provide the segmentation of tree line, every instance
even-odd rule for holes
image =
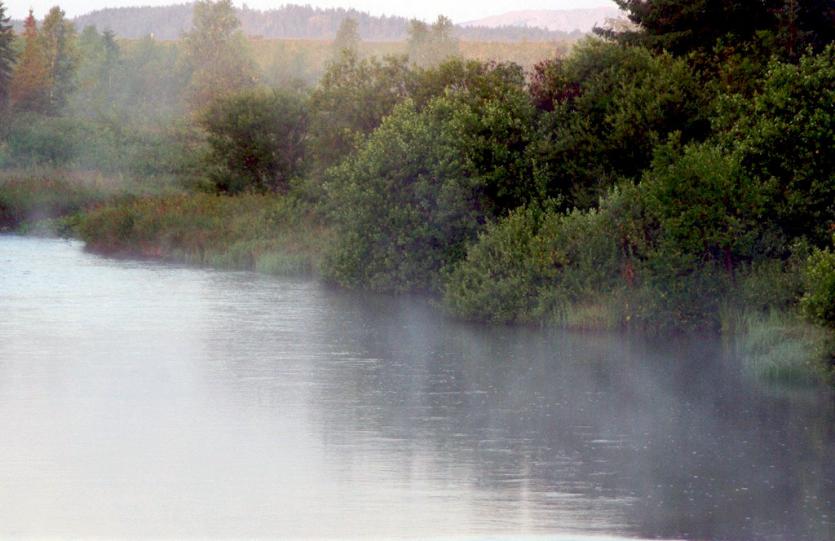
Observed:
[[[289,4],[276,9],[262,11],[244,7],[235,10],[235,14],[240,21],[242,29],[246,35],[270,38],[332,39],[345,18],[356,21],[359,34],[367,41],[404,41],[408,35],[409,19],[396,16],[374,16],[358,10],[339,8],[319,8],[306,5]],[[79,29],[88,26],[111,29],[121,38],[139,39],[152,34],[158,39],[173,40],[191,30],[193,3],[167,6],[108,8],[77,17],[74,21]],[[473,41],[562,41],[580,37],[580,33],[569,33],[530,27],[509,27],[499,28],[455,26],[454,31],[457,38]]]

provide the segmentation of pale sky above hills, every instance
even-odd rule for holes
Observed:
[[[252,9],[266,9],[277,8],[286,3],[307,4],[319,7],[350,7],[376,15],[397,15],[432,20],[441,12],[457,22],[463,22],[512,11],[538,9],[564,9],[585,8],[615,5],[609,0],[481,0],[477,1],[429,0],[396,1],[388,0],[306,0],[288,1],[262,0],[249,0],[245,2]],[[34,10],[36,17],[40,20],[51,7],[58,4],[70,18],[107,7],[116,7],[158,5],[168,5],[176,3],[185,3],[190,0],[28,0],[6,0],[7,14],[16,19],[24,18],[30,7]],[[233,0],[234,4],[239,7],[245,3],[240,0]]]

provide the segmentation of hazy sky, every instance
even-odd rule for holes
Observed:
[[[288,3],[303,4],[324,7],[351,7],[377,15],[399,15],[409,17],[416,17],[428,20],[433,19],[441,12],[457,22],[461,22],[511,11],[527,9],[558,9],[581,8],[614,5],[610,0],[482,0],[478,1],[428,0],[395,1],[389,0],[303,0],[293,1],[249,0],[245,3],[252,9],[265,9],[276,8]],[[167,5],[177,3],[185,3],[189,0],[27,0],[4,0],[8,14],[15,19],[24,18],[30,7],[35,10],[36,17],[40,20],[49,8],[57,4],[71,17],[107,7],[146,5]],[[244,3],[240,0],[232,0],[235,5],[240,6]]]

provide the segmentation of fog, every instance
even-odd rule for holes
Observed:
[[[77,243],[0,236],[0,295],[5,316],[0,323],[0,426],[6,435],[0,448],[0,534],[20,536],[292,536],[421,537],[571,535],[659,538],[820,540],[831,536],[833,408],[821,405],[815,391],[776,392],[743,379],[719,343],[687,340],[662,343],[614,334],[546,332],[522,328],[487,328],[439,319],[425,300],[349,294],[304,281],[267,279],[250,273],[225,273],[149,263],[109,260],[83,253]]]
[[[377,15],[394,15],[431,21],[439,14],[445,14],[458,23],[511,11],[537,9],[578,9],[605,6],[615,6],[610,0],[527,0],[523,2],[513,2],[506,0],[491,0],[476,4],[464,2],[454,3],[431,0],[418,3],[394,2],[385,2],[378,0],[314,0],[297,3],[325,8],[351,8]],[[137,6],[136,2],[129,0],[68,0],[60,4],[71,18],[96,10],[107,8]],[[12,18],[23,19],[31,7],[39,17],[44,14],[53,6],[55,2],[40,0],[33,0],[26,4],[13,4],[9,6],[9,14]],[[239,7],[246,5],[253,9],[267,10],[276,8],[278,4],[264,0],[250,0],[246,2],[234,2]],[[146,0],[140,4],[144,6],[158,6],[169,5],[173,2],[163,0]]]

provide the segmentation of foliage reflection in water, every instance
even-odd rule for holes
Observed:
[[[100,258],[83,252],[79,243],[5,236],[0,244],[0,535],[129,536],[505,536],[572,535],[717,539],[828,539],[833,537],[835,418],[831,393],[821,389],[789,390],[753,386],[712,340],[670,340],[660,344],[617,334],[581,334],[462,324],[446,320],[422,299],[361,295],[332,290],[312,282]]]

